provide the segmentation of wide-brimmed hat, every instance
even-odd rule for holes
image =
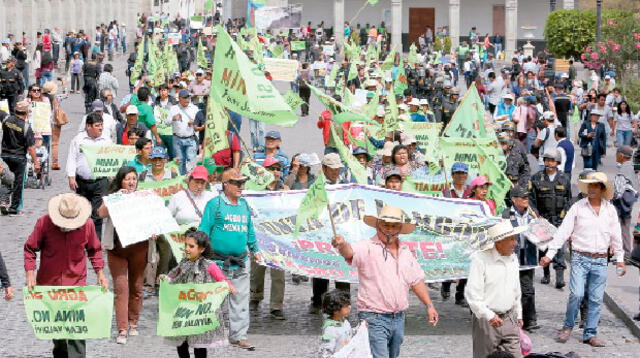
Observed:
[[[512,236],[517,235],[527,230],[527,226],[522,226],[514,227],[509,219],[504,219],[489,228],[486,233],[488,239],[493,242],[496,242]]]
[[[403,218],[402,210],[396,207],[387,205],[383,207],[380,212],[379,216],[368,215],[364,216],[363,222],[367,225],[376,228],[379,220],[390,223],[402,223],[400,234],[408,234],[412,232],[416,229],[416,225],[408,220]]]
[[[241,173],[239,169],[229,169],[231,170],[226,170],[222,175],[221,182],[225,183],[231,180],[246,182],[249,178]]]
[[[588,185],[595,183],[601,183],[605,185],[606,189],[601,198],[608,200],[612,200],[614,193],[614,187],[612,183],[608,182],[608,178],[606,174],[602,172],[594,172],[587,175],[586,179],[579,179],[578,184],[579,190],[584,194],[588,194]]]
[[[42,87],[43,92],[46,93],[54,95],[57,93],[58,89],[58,87],[56,83],[52,81],[49,81],[45,83],[44,84]]]
[[[50,218],[54,225],[64,229],[74,230],[84,225],[91,214],[92,210],[91,205],[87,199],[74,193],[65,193],[52,197],[48,203],[48,213]]]

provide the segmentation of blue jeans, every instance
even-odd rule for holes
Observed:
[[[531,149],[535,141],[537,134],[536,136],[536,132],[534,129],[530,129],[527,133],[526,140],[527,153],[531,153]]]
[[[197,144],[195,136],[186,138],[182,138],[175,135],[173,137],[173,146],[175,155],[180,161],[179,169],[181,175],[185,175],[187,173],[186,164],[191,161],[196,157],[197,153]]]
[[[121,40],[122,49],[123,53],[125,53],[126,55],[127,50],[126,39],[124,36]]]
[[[576,318],[585,293],[588,295],[587,312],[588,310],[583,336],[583,342],[597,335],[597,326],[599,322],[607,278],[607,258],[594,258],[582,255],[576,252],[572,253],[571,273],[569,286],[570,291],[565,318],[564,326],[570,328],[574,327]]]
[[[52,76],[52,72],[48,71],[42,71],[39,85],[41,86],[45,83],[53,80]]]
[[[23,77],[24,85],[25,89],[29,87],[29,67],[27,63],[25,63],[25,67],[21,70]]]
[[[618,148],[619,148],[624,145],[630,145],[633,135],[633,131],[631,130],[616,130],[616,144]]]
[[[392,314],[385,314],[369,312],[359,312],[358,316],[360,321],[365,320],[368,324],[370,346],[373,358],[394,358],[399,356],[400,352],[400,347],[404,339],[405,314],[403,312]]]

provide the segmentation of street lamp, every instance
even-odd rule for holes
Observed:
[[[597,14],[596,23],[596,42],[600,42],[601,36],[601,30],[602,10],[602,0],[596,0],[596,10]]]

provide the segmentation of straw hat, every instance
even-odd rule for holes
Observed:
[[[57,93],[58,89],[58,87],[56,83],[52,81],[47,81],[42,87],[43,92],[46,93],[53,95],[54,95]]]
[[[416,225],[407,220],[403,220],[403,214],[401,209],[393,206],[384,206],[381,210],[379,216],[366,215],[363,220],[366,225],[376,228],[379,220],[389,223],[402,223],[400,234],[408,234],[414,231],[416,227]]]
[[[505,219],[492,226],[487,230],[486,234],[490,241],[495,242],[499,241],[504,239],[521,233],[527,230],[527,226],[519,226],[514,228],[510,220]]]
[[[578,184],[579,190],[584,194],[588,194],[588,185],[594,183],[601,183],[605,185],[606,189],[602,196],[605,200],[612,200],[614,193],[614,188],[613,184],[608,182],[608,178],[606,174],[602,172],[594,172],[589,174],[585,179],[579,179]]]
[[[72,230],[76,229],[84,225],[91,214],[92,210],[91,205],[87,199],[74,193],[66,193],[55,196],[49,200],[48,207],[48,214],[53,223],[60,228]]]

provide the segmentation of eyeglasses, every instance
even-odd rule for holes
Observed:
[[[245,182],[244,180],[234,180],[230,179],[232,180],[228,180],[228,183],[232,185],[237,186],[239,187],[244,186]]]
[[[281,167],[277,166],[270,166],[265,168],[269,171],[281,171]]]

